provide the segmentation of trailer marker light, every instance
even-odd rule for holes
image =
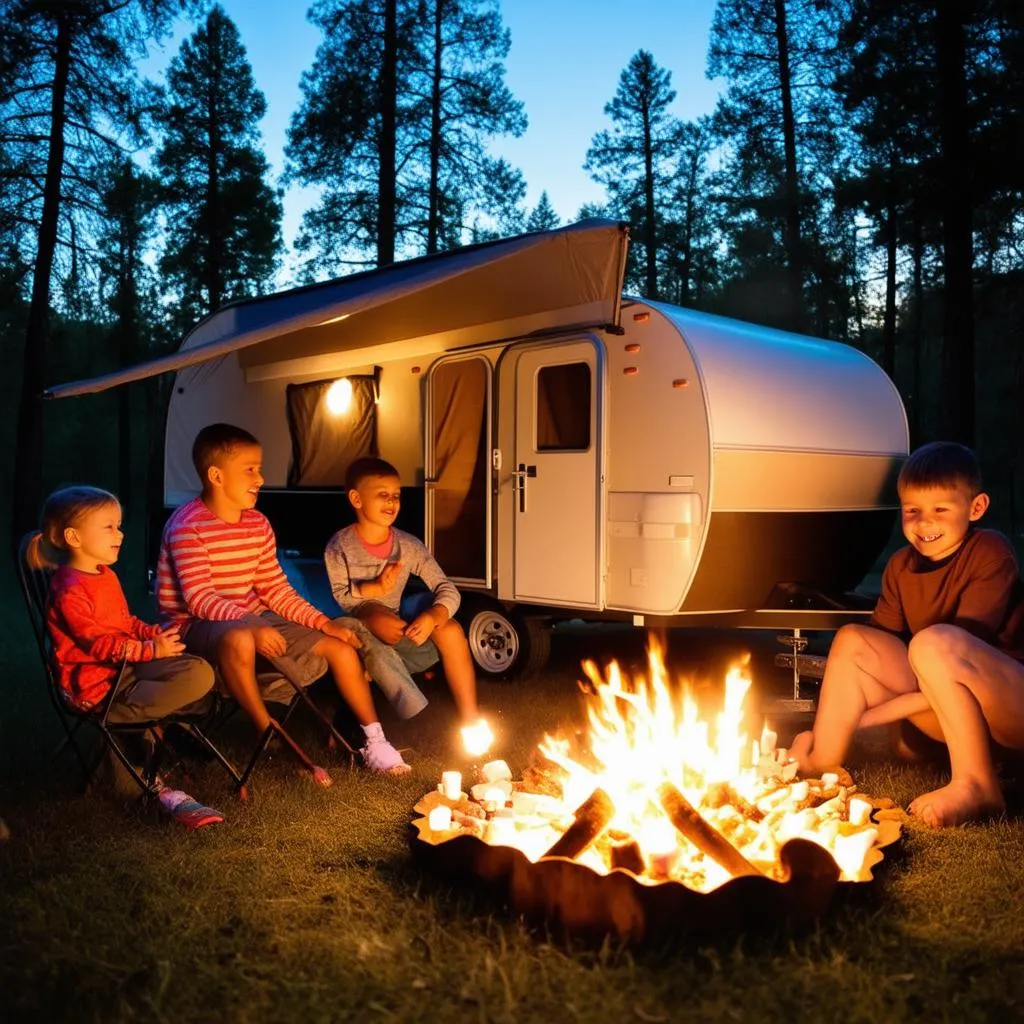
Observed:
[[[647,322],[650,318],[650,311],[644,311],[642,312],[638,312],[633,314],[633,322]]]
[[[672,387],[678,389],[685,388],[689,386],[689,380],[684,378],[680,379],[674,379],[672,382]]]
[[[624,350],[628,353],[638,353],[641,349],[641,345],[638,343],[630,343],[625,346]]]
[[[630,376],[631,375],[635,375],[639,373],[638,367],[634,366],[626,366],[623,371],[624,375]]]

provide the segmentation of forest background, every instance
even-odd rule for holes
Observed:
[[[304,283],[561,223],[544,190],[530,208],[523,173],[501,154],[501,141],[523,134],[529,113],[504,82],[511,39],[498,0],[314,0],[306,15],[321,37],[288,126],[284,174],[273,177],[259,135],[266,106],[237,28],[221,6],[189,0],[0,0],[0,392],[0,482],[11,501],[0,504],[0,525],[14,541],[35,522],[46,489],[71,479],[107,486],[122,495],[129,516],[160,492],[165,380],[155,380],[68,402],[42,402],[44,387],[173,351],[194,323],[226,302]],[[948,437],[977,447],[994,501],[988,522],[1024,539],[1024,309],[1024,5],[1012,0],[718,0],[708,42],[706,74],[724,85],[715,111],[690,122],[673,115],[672,68],[658,64],[655,41],[629,59],[586,151],[564,157],[581,163],[605,195],[575,215],[616,217],[631,224],[628,292],[856,345],[878,361],[895,382],[907,408],[912,444]],[[184,17],[190,28],[158,82],[140,73],[155,43],[168,37]],[[313,197],[294,239],[281,235],[285,189]]]

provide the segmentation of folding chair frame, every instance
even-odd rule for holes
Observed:
[[[176,724],[217,760],[240,788],[244,784],[237,770],[194,721],[194,716],[174,713],[155,720],[110,723],[108,719],[113,704],[126,682],[126,661],[122,662],[113,683],[101,703],[90,709],[77,708],[66,699],[55,670],[52,647],[46,623],[46,612],[50,583],[56,566],[44,563],[30,564],[29,557],[39,533],[31,530],[20,542],[17,561],[19,583],[47,681],[50,699],[65,732],[65,737],[52,756],[54,760],[68,744],[73,748],[87,789],[101,761],[104,748],[108,746],[145,795],[154,796],[158,793],[156,777],[166,747],[162,726],[167,723]],[[116,739],[121,734],[144,734],[150,732],[156,740],[154,753],[141,774]],[[92,765],[88,764],[76,738],[79,729],[85,722],[100,731],[103,744]]]
[[[292,677],[287,667],[274,659],[270,659],[274,667],[292,688],[294,693],[288,702],[269,702],[284,704],[284,713],[276,720],[277,726],[269,726],[260,737],[244,769],[236,779],[238,791],[243,792],[252,773],[264,755],[274,734],[280,735],[307,770],[314,774],[315,766],[309,757],[285,730],[286,724],[300,703],[305,704],[328,731],[331,739],[348,753],[350,765],[354,762],[357,752],[330,720],[316,705],[302,684]],[[217,724],[222,724],[238,707],[232,707],[228,715]]]

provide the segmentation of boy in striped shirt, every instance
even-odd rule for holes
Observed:
[[[322,675],[325,661],[340,692],[361,725],[367,741],[360,751],[367,766],[376,772],[404,773],[410,770],[397,750],[385,738],[356,648],[361,644],[355,633],[339,620],[332,620],[304,600],[290,585],[277,559],[275,535],[266,517],[254,508],[262,483],[262,449],[256,438],[241,428],[224,423],[205,426],[193,442],[193,461],[202,484],[202,494],[177,508],[164,527],[158,565],[157,598],[161,616],[178,626],[187,650],[206,658],[218,667],[225,687],[261,733],[283,730],[268,713],[256,676],[261,658],[270,662],[290,678],[306,686]]]

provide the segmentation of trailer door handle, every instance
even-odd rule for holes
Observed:
[[[513,473],[513,490],[518,493],[519,501],[519,511],[524,514],[527,510],[527,487],[526,480],[529,478],[536,478],[537,474],[537,470],[535,465],[527,465],[523,463],[519,463],[517,468]]]

